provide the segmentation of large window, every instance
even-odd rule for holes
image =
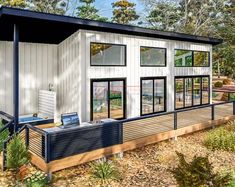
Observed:
[[[125,117],[125,79],[110,79],[106,80],[100,79],[102,80],[92,80],[91,83],[91,120],[98,120],[107,118],[120,119],[126,118]]]
[[[141,66],[166,66],[166,49],[164,48],[145,47],[140,47],[140,52]]]
[[[153,78],[141,78],[141,115],[151,114],[155,113],[162,112],[166,111],[166,78],[164,77],[155,77]]]
[[[174,61],[175,59],[175,67],[209,67],[209,52],[199,51],[181,50],[175,50]]]
[[[91,66],[125,66],[126,64],[126,46],[124,45],[110,44],[92,43],[90,44],[91,62]]]
[[[209,76],[193,76],[189,77],[176,77],[175,80],[175,108],[177,109],[195,106],[206,104],[209,104],[209,97],[210,93],[209,86]]]

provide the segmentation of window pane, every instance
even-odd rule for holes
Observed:
[[[176,92],[176,102],[175,100],[176,105],[176,109],[181,108],[185,107],[184,106],[184,82],[183,84],[184,80],[183,78],[179,78],[181,79],[177,79],[175,80]]]
[[[123,97],[124,99],[124,94],[123,81],[113,81],[111,82],[110,83],[110,118],[116,119],[120,118],[124,118],[124,102]]]
[[[123,45],[119,45],[103,44],[91,43],[91,65],[99,65],[103,66],[108,65],[125,65],[125,57],[126,47]]]
[[[209,53],[207,52],[194,52],[194,66],[209,66]]]
[[[203,77],[202,80],[202,104],[208,104],[209,102],[209,78],[207,77]]]
[[[147,47],[141,47],[140,50],[141,61],[141,65],[152,66],[165,66],[166,62],[166,49],[155,48]]]
[[[175,66],[180,67],[188,66],[192,66],[193,65],[192,60],[192,51],[184,50],[175,50],[175,56],[174,58],[175,62]]]
[[[155,80],[154,81],[154,112],[158,112],[166,110],[165,109],[165,90],[164,86],[165,88],[165,83],[164,79],[157,79]]]
[[[142,114],[146,114],[153,113],[153,80],[142,80]]]
[[[186,78],[185,81],[185,107],[192,106],[192,78]]]
[[[93,118],[94,120],[108,118],[108,82],[94,82],[93,85]]]
[[[200,105],[201,103],[201,78],[193,78],[194,83],[193,88],[194,86],[193,93],[194,105]]]

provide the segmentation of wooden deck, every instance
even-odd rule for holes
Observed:
[[[43,159],[32,153],[32,163],[41,169],[46,172],[53,172],[73,166],[74,166],[94,160],[110,155],[115,154],[126,151],[145,146],[146,145],[177,137],[183,135],[191,133],[218,125],[222,125],[229,120],[235,119],[235,116],[233,116],[233,108],[232,104],[227,104],[221,105],[215,107],[215,120],[211,121],[211,115],[212,111],[211,107],[202,108],[178,113],[177,117],[178,121],[178,129],[174,131],[174,114],[171,114],[128,122],[123,124],[123,144],[117,145],[110,147],[99,149],[94,151],[88,152],[81,154],[72,156],[62,159],[53,161],[47,164],[45,162]],[[42,127],[45,128],[50,127],[54,124],[50,124]]]

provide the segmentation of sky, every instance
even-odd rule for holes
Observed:
[[[112,16],[112,6],[111,4],[115,1],[117,0],[96,0],[94,4],[97,9],[99,10],[99,14],[106,17],[111,18]],[[136,10],[139,15],[141,15],[143,11],[143,7],[141,3],[140,4],[140,0],[130,0],[128,1],[132,2],[136,4]],[[72,11],[74,10],[70,10],[71,11],[70,13],[74,12]]]
[[[106,17],[111,18],[112,16],[112,7],[111,3],[112,3],[116,0],[96,0],[95,5],[100,11],[100,14]],[[134,3],[136,4],[136,8],[137,12],[138,13],[140,14],[143,9],[143,7],[140,2],[139,0],[129,0],[129,1]]]

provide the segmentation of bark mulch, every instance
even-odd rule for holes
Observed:
[[[178,137],[178,141],[171,140],[158,143],[141,148],[131,151],[125,152],[123,159],[111,158],[121,174],[121,180],[111,182],[108,186],[115,187],[163,187],[176,186],[176,182],[169,170],[177,166],[178,160],[175,151],[185,154],[188,161],[190,161],[195,155],[200,156],[204,156],[209,155],[209,158],[214,167],[215,171],[221,172],[231,170],[235,170],[235,153],[223,151],[212,151],[203,146],[203,140],[206,134],[206,130],[182,137]],[[52,187],[73,187],[100,186],[98,183],[91,180],[90,173],[90,167],[88,163],[83,165],[67,169],[54,173],[53,178]],[[14,182],[10,171],[4,173],[0,172],[0,186],[12,186]]]

